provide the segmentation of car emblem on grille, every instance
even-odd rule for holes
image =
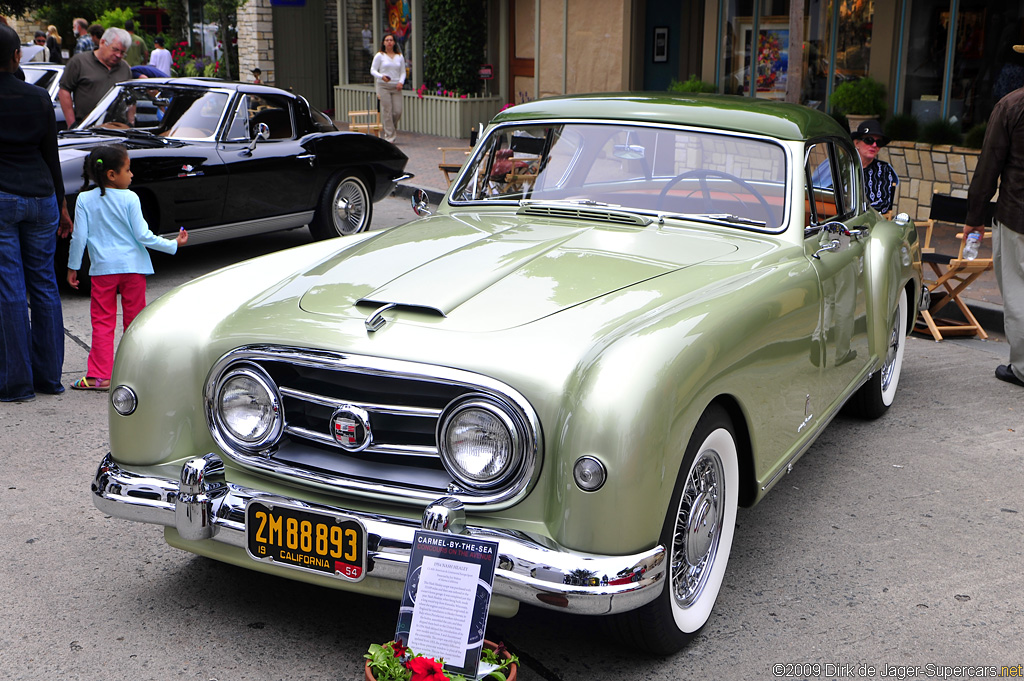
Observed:
[[[372,435],[368,411],[349,405],[344,405],[334,412],[330,420],[331,433],[334,439],[342,449],[351,452],[358,452],[367,448],[372,442]]]

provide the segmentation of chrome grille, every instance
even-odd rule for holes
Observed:
[[[422,502],[446,493],[461,497],[467,504],[494,503],[523,494],[534,473],[539,445],[539,429],[535,415],[523,396],[507,386],[482,375],[430,365],[277,346],[249,346],[230,352],[218,361],[207,380],[207,411],[212,433],[227,456],[242,464],[271,474],[365,494],[385,493],[392,497]],[[460,489],[441,462],[437,441],[438,423],[446,406],[469,395],[485,395],[505,405],[522,422],[530,444],[522,469],[503,488],[485,491]],[[213,416],[214,400],[212,388],[220,376],[241,364],[257,365],[270,376],[280,393],[285,431],[279,442],[256,454],[237,450],[219,433]],[[350,408],[365,410],[372,425],[372,443],[360,452],[347,451],[334,439],[330,421],[337,410]]]

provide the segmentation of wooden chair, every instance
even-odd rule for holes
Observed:
[[[361,132],[374,135],[380,137],[382,130],[382,124],[380,118],[380,112],[374,108],[369,110],[357,110],[348,112],[349,122],[349,130],[353,132]]]
[[[437,147],[442,154],[441,161],[438,165],[439,170],[444,174],[446,184],[450,185],[453,179],[452,175],[457,175],[465,161],[465,157],[469,155],[472,150],[472,147]],[[447,157],[448,152],[454,154],[458,153],[463,156],[450,160]]]
[[[985,272],[993,268],[993,258],[977,258],[969,261],[963,258],[964,244],[962,230],[967,214],[967,199],[934,193],[922,248],[922,261],[927,268],[924,274],[924,283],[931,295],[929,307],[921,312],[915,331],[929,334],[938,342],[946,336],[977,336],[983,339],[988,337],[981,325],[960,297],[966,288]],[[955,237],[960,241],[957,256],[937,253],[932,241],[936,231],[937,223],[951,223],[956,231]],[[948,304],[955,304],[963,316],[963,320],[936,317]],[[985,217],[985,225],[990,225],[995,204],[990,204]],[[984,229],[982,241],[991,237],[991,231]]]

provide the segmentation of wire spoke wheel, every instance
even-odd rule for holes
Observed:
[[[689,607],[697,599],[707,580],[709,565],[713,563],[720,542],[725,509],[722,488],[724,477],[722,462],[716,451],[709,450],[701,453],[690,472],[683,491],[673,538],[671,573],[671,585],[675,601],[681,607]]]

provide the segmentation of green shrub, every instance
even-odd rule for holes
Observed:
[[[693,93],[714,93],[716,89],[715,85],[701,80],[695,74],[691,74],[688,80],[682,81],[673,78],[668,88],[668,92]]]
[[[919,124],[917,119],[912,114],[902,113],[893,116],[888,120],[884,127],[885,134],[891,139],[912,141],[917,140],[919,133]]]
[[[478,68],[485,60],[487,28],[485,20],[486,13],[481,10],[478,0],[427,0],[424,4],[426,17],[424,29],[424,79],[428,91],[433,91],[435,87],[462,95],[479,93],[483,82],[479,77]]]
[[[869,77],[856,80],[846,81],[840,84],[833,92],[829,100],[832,108],[844,114],[867,115],[878,117],[882,117],[887,109],[885,93],[885,85]]]
[[[987,122],[975,125],[967,132],[964,138],[963,145],[967,147],[979,149],[982,147],[987,126]]]
[[[96,22],[103,26],[105,29],[114,27],[123,29],[126,21],[133,18],[133,12],[131,8],[113,8],[106,11],[98,18]]]
[[[960,124],[945,120],[934,120],[924,125],[920,133],[919,141],[929,144],[936,145],[960,145],[962,136]]]

